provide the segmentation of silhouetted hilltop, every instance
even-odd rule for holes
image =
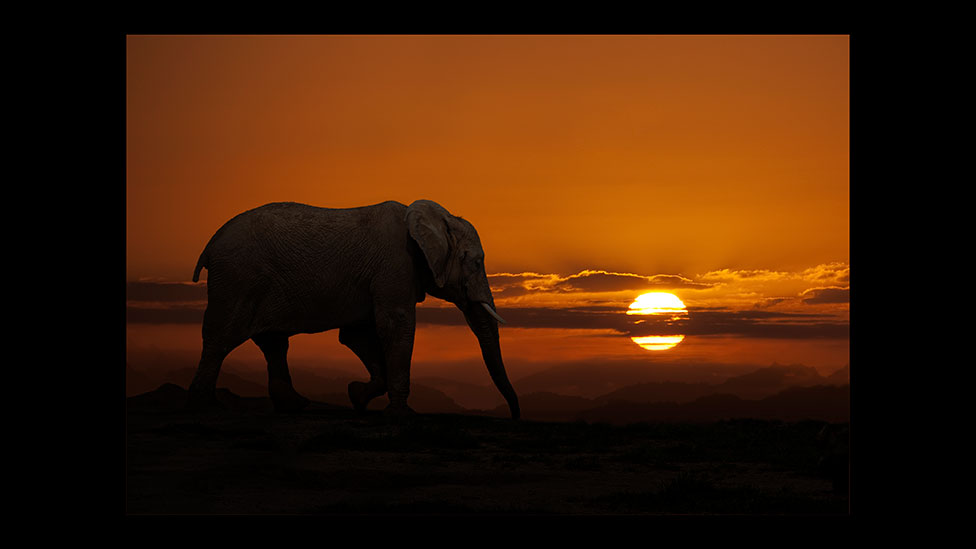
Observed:
[[[840,386],[823,385],[811,387],[792,387],[761,399],[753,400],[726,393],[712,393],[687,402],[661,401],[653,402],[566,397],[549,393],[532,393],[520,398],[523,418],[530,420],[603,422],[615,424],[642,422],[700,422],[739,418],[772,419],[791,421],[808,419],[837,422],[849,422],[850,410],[849,385]],[[507,413],[507,407],[499,406],[488,413],[493,416],[504,417]]]
[[[169,383],[181,386],[188,386],[196,372],[200,352],[192,351],[152,349],[127,350],[126,379],[126,395],[130,396],[154,389],[165,383]],[[253,369],[245,367],[239,362],[232,360],[225,360],[218,381],[219,386],[230,388],[237,394],[248,396],[267,396],[266,378],[249,374]]]
[[[188,385],[195,373],[200,358],[199,351],[144,349],[127,350],[127,364],[132,370],[149,378],[153,383],[153,389],[163,383],[174,383],[178,385]],[[312,391],[321,391],[319,384],[328,385],[333,379],[343,379],[345,384],[354,379],[364,381],[368,379],[368,374],[359,362],[353,364],[350,359],[330,360],[325,365],[321,362],[289,357],[290,372],[296,384],[308,382]],[[229,359],[222,364],[218,383],[222,385],[225,375],[235,376],[240,379],[263,387],[262,391],[253,396],[265,396],[267,391],[267,373],[264,363],[253,363],[239,360]],[[254,389],[237,388],[240,390],[249,393]],[[350,369],[340,367],[348,364]]]
[[[245,380],[240,380],[234,376],[229,376],[226,382],[222,373],[217,391],[218,401],[230,408],[262,408],[271,406],[266,387],[260,387],[259,391],[254,391],[254,384]],[[171,410],[181,409],[186,401],[186,388],[190,384],[166,382],[152,389],[128,398],[129,406],[144,407],[161,407]],[[409,402],[412,408],[419,413],[473,413],[462,407],[441,391],[414,383],[411,387]],[[310,392],[303,393],[312,401],[329,407],[342,408],[351,408],[346,390],[346,382],[337,385],[333,380],[324,379],[328,384],[323,387],[335,389],[326,393]],[[382,410],[389,403],[385,396],[373,400],[368,407],[369,410]],[[244,395],[235,390],[235,386],[244,386],[251,394]]]
[[[849,363],[826,378],[827,383],[834,385],[850,384],[850,368]]]
[[[418,383],[411,383],[410,389],[409,404],[416,411],[420,413],[470,413],[470,411],[456,403],[453,399],[441,391]],[[375,399],[370,404],[367,409],[379,410],[385,408],[389,402],[386,396]],[[348,397],[344,404],[348,406]]]
[[[130,396],[151,391],[161,384],[142,371],[135,369],[131,366],[127,362],[125,366],[125,376],[126,396]]]
[[[648,403],[668,403],[673,404],[688,403],[717,394],[731,395],[741,400],[755,400],[770,396],[791,387],[805,387],[830,384],[833,380],[843,380],[841,371],[830,379],[820,376],[816,369],[802,365],[781,365],[775,364],[744,374],[731,377],[719,384],[689,383],[670,381],[637,383],[602,394],[568,400],[563,400],[549,408],[550,401],[532,396],[530,400],[522,403],[523,413],[528,414],[536,413],[541,417],[550,417],[561,414],[566,417],[616,402]],[[571,368],[561,372],[551,370],[520,380],[516,385],[519,391],[527,393],[525,399],[534,393],[561,393],[559,387],[569,387],[578,398],[585,381],[593,377],[593,372],[580,372],[578,368]],[[553,388],[531,390],[543,380],[554,384]],[[558,374],[562,376],[561,382],[554,377]],[[492,408],[492,412],[501,405],[500,403]],[[594,393],[591,387],[589,393]]]
[[[512,381],[518,393],[552,392],[559,394],[592,398],[632,385],[650,381],[647,370],[627,369],[609,371],[605,364],[595,363],[579,363],[553,367]]]
[[[641,422],[702,422],[741,418],[799,421],[807,419],[834,422],[847,422],[850,416],[850,386],[819,385],[811,387],[792,387],[761,399],[753,400],[726,393],[709,394],[687,402],[665,401],[650,402],[598,399],[561,395],[549,392],[532,393],[519,397],[523,418],[536,421],[583,421],[622,424]],[[507,417],[509,412],[506,404],[487,411],[465,409],[441,391],[415,383],[411,388],[410,405],[419,413],[445,413]],[[175,410],[185,404],[186,388],[176,384],[166,383],[154,390],[128,398],[129,405],[138,408],[160,406]],[[244,397],[225,387],[218,388],[218,399],[228,408],[270,408],[268,397]],[[330,408],[350,408],[345,391],[325,394],[306,393],[312,400]],[[381,410],[389,402],[384,396],[371,401],[369,410]]]
[[[615,371],[611,374],[595,365],[575,364],[562,369],[555,368],[521,379],[515,383],[525,419],[552,421],[573,421],[577,419],[618,422],[647,421],[700,421],[730,417],[744,417],[785,419],[806,416],[832,421],[846,421],[849,416],[849,387],[834,391],[791,393],[789,388],[848,385],[849,364],[825,378],[812,368],[801,365],[773,365],[729,378],[720,384],[690,383],[671,381],[639,382],[602,393],[596,392],[599,388],[619,384],[628,379],[639,379],[648,372]],[[416,378],[411,385],[410,405],[420,413],[455,413],[507,417],[509,412],[497,389],[488,385],[478,385],[440,377]],[[367,381],[366,371],[357,375],[334,369],[292,366],[292,376],[296,389],[314,401],[333,406],[349,408],[347,385],[352,380]],[[162,371],[147,370],[140,365],[136,368],[126,363],[126,394],[130,396],[154,391],[165,383],[186,388],[196,373],[195,367],[183,367]],[[238,398],[264,398],[268,397],[266,373],[260,369],[236,367],[234,371],[222,370],[217,386]],[[381,396],[369,405],[371,410],[383,409],[389,401]],[[156,366],[170,364],[172,360],[156,358]],[[543,383],[553,384],[532,390]]]
[[[619,398],[643,402],[666,401],[683,402],[718,392],[733,394],[748,399],[755,399],[770,395],[788,387],[849,383],[844,374],[850,370],[843,368],[829,379],[820,375],[816,369],[801,364],[785,365],[775,364],[753,370],[726,378],[723,382],[712,385],[692,379],[687,372],[699,371],[708,366],[684,365],[680,369],[671,364],[664,370],[657,368],[653,370],[643,369],[618,368],[602,364],[583,363],[558,366],[512,381],[518,393],[550,392],[593,399],[612,399]]]
[[[152,359],[147,354],[145,362],[141,363],[138,371],[127,364],[126,375],[126,394],[130,396],[155,389],[162,384],[169,383],[185,387],[189,386],[197,369],[189,354],[173,353]],[[295,386],[301,394],[314,394],[345,393],[347,384],[354,380],[367,381],[369,375],[364,371],[358,376],[339,370],[327,368],[311,368],[291,365],[290,372]],[[250,397],[263,397],[268,395],[266,370],[262,368],[244,368],[240,363],[227,362],[221,370],[218,380],[218,386],[226,388],[241,396]]]
[[[692,402],[680,403],[667,402],[645,403],[618,401],[608,403],[596,408],[580,412],[577,417],[586,421],[619,424],[638,422],[703,422],[742,418],[757,419],[773,419],[787,421],[814,420],[837,422],[850,421],[850,400],[849,385],[839,386],[822,385],[811,387],[792,387],[770,396],[757,400],[748,400],[729,394],[715,394],[703,397]]]
[[[787,387],[798,386],[810,386],[827,383],[825,379],[818,373],[816,369],[798,364],[790,365],[780,365],[775,364],[750,373],[730,378],[718,386],[719,392],[734,394],[743,398],[760,398]]]
[[[268,396],[267,382],[246,378],[230,372],[221,371],[218,380],[218,387],[227,389],[240,396],[251,397]],[[188,387],[196,373],[196,368],[184,368],[168,371],[157,377],[163,382],[184,387]]]
[[[467,409],[484,410],[492,409],[505,403],[504,399],[495,387],[488,385],[481,385],[440,377],[428,377],[413,378],[412,383],[417,383],[438,390],[449,396],[452,400]]]
[[[127,411],[132,412],[176,412],[183,411],[187,400],[187,389],[181,386],[171,383],[165,383],[154,390],[126,398]],[[242,397],[225,388],[217,388],[216,397],[219,403],[229,410],[242,410],[252,408],[262,408],[261,403],[256,401],[268,400],[268,409],[272,409],[270,405],[270,399],[266,399]]]
[[[186,389],[178,385],[170,383],[165,383],[156,389],[126,398],[127,409],[131,411],[138,409],[169,409],[174,410],[178,409],[184,405],[186,401]]]

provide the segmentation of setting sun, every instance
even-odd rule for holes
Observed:
[[[630,306],[626,314],[633,315],[656,315],[660,314],[687,315],[687,310],[683,302],[674,294],[662,292],[652,292],[640,295]]]
[[[668,317],[667,323],[687,318],[688,312],[683,302],[674,294],[663,292],[650,292],[638,296],[630,306],[627,312],[628,315],[657,316],[663,316]],[[684,339],[684,335],[648,335],[631,338],[634,343],[647,350],[666,350],[675,347]],[[637,324],[645,322],[638,319]]]

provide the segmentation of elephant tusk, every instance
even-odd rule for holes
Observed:
[[[506,321],[499,316],[486,302],[479,303],[484,307],[486,311],[500,323],[502,324],[506,324]]]

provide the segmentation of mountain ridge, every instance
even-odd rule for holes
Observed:
[[[637,383],[590,398],[584,396],[560,393],[557,389],[519,392],[523,417],[541,420],[568,421],[589,417],[607,417],[614,421],[625,420],[630,413],[636,417],[708,417],[726,414],[754,414],[762,417],[777,415],[772,408],[776,402],[788,416],[796,406],[785,400],[770,400],[760,405],[747,403],[764,400],[794,388],[831,387],[846,386],[847,412],[838,402],[836,393],[823,393],[829,397],[820,414],[815,405],[806,406],[810,413],[833,418],[849,415],[849,364],[825,377],[812,368],[799,364],[781,365],[775,364],[733,377],[716,384],[670,381]],[[413,381],[409,403],[420,413],[455,413],[497,416],[507,416],[509,412],[497,390],[489,385],[482,386],[430,375]],[[334,406],[348,406],[347,385],[349,381],[366,379],[339,371],[329,371],[334,377],[327,377],[305,368],[293,368],[292,374],[296,388],[311,399]],[[150,376],[126,363],[126,395],[132,396],[150,391],[165,383],[188,387],[196,368],[180,368]],[[259,371],[221,372],[218,387],[241,397],[267,397],[266,381],[260,378]],[[384,396],[371,402],[369,409],[382,409],[388,401]],[[806,398],[806,392],[792,395]]]

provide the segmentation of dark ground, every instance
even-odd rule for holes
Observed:
[[[733,420],[705,423],[637,423],[628,425],[518,421],[473,415],[423,414],[404,418],[388,417],[377,411],[358,416],[351,409],[317,403],[299,415],[274,414],[267,398],[243,398],[219,389],[219,397],[228,409],[203,415],[184,412],[185,390],[172,384],[127,400],[126,477],[126,510],[128,514],[478,514],[728,514],[849,515],[847,472],[849,467],[847,435],[825,441],[824,430],[845,433],[843,425],[817,421]]]

